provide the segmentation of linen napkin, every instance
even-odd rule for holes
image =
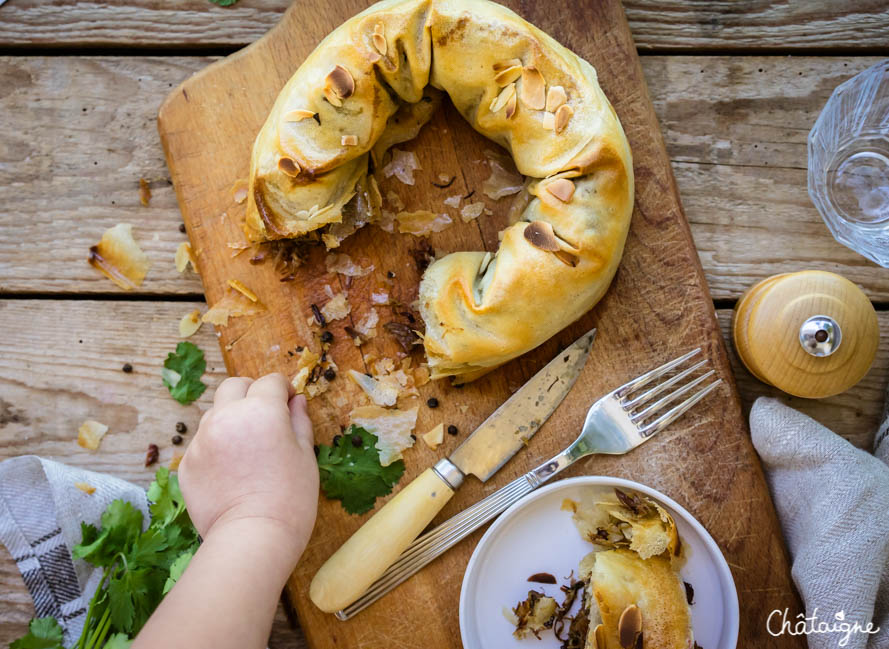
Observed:
[[[149,521],[148,503],[145,490],[128,482],[106,475],[75,468],[30,455],[0,461],[0,541],[6,546],[17,565],[34,602],[35,617],[54,616],[63,629],[64,645],[69,646],[80,636],[89,603],[103,571],[82,561],[72,559],[71,550],[81,539],[80,521],[100,527],[101,515],[111,501],[117,499],[127,500],[143,512],[143,525]],[[82,483],[96,489],[91,495],[77,488],[75,483]]]
[[[806,615],[829,626],[858,624],[862,629],[871,621],[876,632],[849,631],[842,627],[838,630],[807,634],[809,649],[844,647],[852,649],[889,649],[889,468],[884,460],[889,459],[889,445],[884,438],[878,451],[883,460],[854,446],[815,421],[773,399],[761,397],[755,402],[749,417],[753,443],[761,458],[792,560],[792,575],[806,608]],[[889,423],[884,419],[881,429],[885,438]],[[780,626],[776,621],[770,627],[777,631]]]

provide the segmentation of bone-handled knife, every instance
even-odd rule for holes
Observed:
[[[485,482],[525,445],[555,410],[569,392],[587,361],[596,332],[594,328],[562,351],[494,412],[446,459],[441,460],[415,478],[350,537],[321,567],[312,580],[309,594],[312,601],[323,611],[332,613],[341,610],[356,600],[389,568],[451,498],[468,473]]]

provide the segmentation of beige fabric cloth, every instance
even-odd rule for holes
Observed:
[[[865,626],[869,621],[880,630],[874,634],[841,631],[808,634],[808,646],[812,649],[843,647],[854,649],[889,649],[889,465],[889,444],[883,444],[882,459],[856,447],[810,418],[771,398],[759,398],[754,405],[749,418],[753,442],[762,460],[792,560],[792,575],[806,608],[806,616],[817,615],[817,621],[832,625],[843,622]]]

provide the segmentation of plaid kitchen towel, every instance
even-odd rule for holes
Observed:
[[[884,441],[876,456],[856,447],[813,420],[773,399],[759,398],[753,406],[750,417],[752,440],[762,460],[792,560],[792,576],[805,605],[807,616],[817,618],[810,627],[822,624],[838,629],[806,633],[810,649],[845,647],[849,649],[889,649],[889,465],[889,443]],[[869,622],[880,630],[870,633],[848,629],[855,624],[865,628]],[[783,618],[777,616],[767,630],[779,632]],[[885,431],[889,423],[884,420],[880,430]],[[790,618],[791,625],[796,625],[798,619]]]
[[[34,601],[35,617],[54,616],[64,630],[64,642],[68,647],[80,636],[89,602],[98,584],[102,571],[83,562],[72,560],[71,548],[81,541],[81,520],[99,527],[101,516],[109,503],[116,499],[126,500],[142,511],[144,522],[149,520],[147,497],[144,489],[117,478],[71,467],[34,456],[21,456],[0,462],[0,540],[7,548],[17,565]],[[96,490],[89,495],[77,487],[75,483],[85,483]]]

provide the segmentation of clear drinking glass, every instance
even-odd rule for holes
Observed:
[[[830,230],[838,241],[880,265],[889,268],[889,58],[871,67],[836,87],[808,136],[808,192]]]

